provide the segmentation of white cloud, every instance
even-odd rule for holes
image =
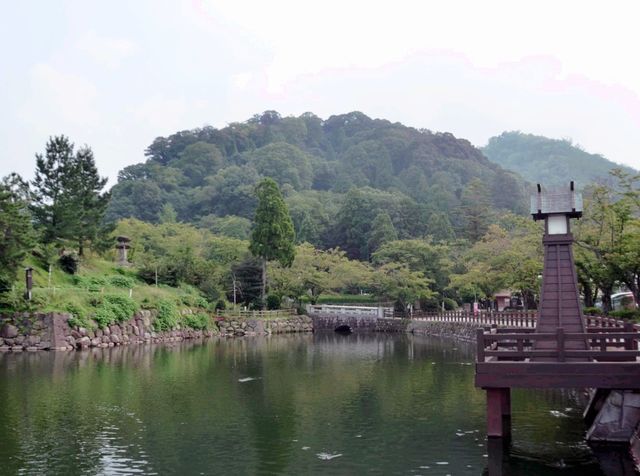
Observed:
[[[147,130],[154,131],[156,135],[167,134],[190,127],[191,122],[188,118],[189,106],[183,99],[168,97],[158,94],[156,94],[145,99],[141,102],[131,107],[129,111],[135,123]]]
[[[513,2],[501,0],[414,1],[400,0],[392,2],[381,0],[325,0],[321,2],[302,2],[298,0],[275,0],[269,1],[237,0],[233,1],[199,0],[211,16],[224,18],[272,49],[273,59],[268,69],[270,88],[276,91],[300,75],[317,73],[332,68],[375,67],[401,60],[417,52],[445,51],[464,55],[479,67],[489,67],[535,55],[555,56],[560,61],[562,74],[580,74],[607,82],[616,82],[640,90],[640,70],[632,60],[636,55],[640,37],[635,21],[640,15],[640,3],[613,0],[605,5],[600,2],[582,0]]]
[[[99,115],[95,102],[97,95],[96,86],[90,81],[82,76],[63,71],[47,63],[38,63],[31,68],[29,76],[29,87],[27,100],[20,109],[20,115],[24,121],[40,130],[54,131],[59,130],[61,126],[95,124],[98,120]]]
[[[133,42],[127,39],[106,37],[97,35],[94,31],[89,31],[80,38],[76,44],[76,48],[89,56],[92,60],[101,65],[110,69],[117,69],[124,60],[135,54],[137,48]]]

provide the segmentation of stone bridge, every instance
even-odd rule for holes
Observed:
[[[393,308],[377,307],[353,306],[325,305],[310,305],[306,307],[308,315],[312,318],[314,330],[319,331],[344,331],[348,332],[365,331],[374,331],[378,330],[378,324],[380,320],[384,320],[385,315],[392,314]]]

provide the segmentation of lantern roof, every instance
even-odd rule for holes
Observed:
[[[565,215],[571,218],[578,218],[582,216],[583,206],[581,193],[576,192],[573,181],[571,181],[568,187],[564,189],[544,190],[539,183],[537,186],[537,193],[531,196],[531,214],[535,220],[541,220],[546,218],[550,215]]]

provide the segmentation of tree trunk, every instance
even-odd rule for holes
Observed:
[[[262,307],[263,309],[266,304],[266,293],[267,271],[267,262],[265,258],[263,258],[262,261],[262,277],[261,298],[261,309]]]
[[[601,287],[600,289],[602,293],[602,309],[605,314],[607,314],[612,310],[612,306],[611,297],[612,287],[608,286],[604,286],[606,287]]]
[[[521,291],[522,294],[524,310],[534,310],[538,307],[537,306],[535,298],[535,295],[533,291],[529,289],[526,289]]]
[[[581,282],[583,290],[584,298],[584,303],[585,307],[594,307],[594,294],[591,285],[588,281],[585,280]]]
[[[640,302],[640,275],[636,275],[627,283],[626,283],[629,288],[630,291],[632,292],[635,303],[635,307],[637,307]]]

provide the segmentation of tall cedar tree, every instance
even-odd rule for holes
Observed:
[[[52,243],[62,238],[77,241],[79,254],[83,254],[85,243],[96,239],[101,230],[103,218],[109,199],[109,193],[101,193],[108,179],[99,177],[92,150],[85,145],[74,154],[74,144],[65,136],[51,137],[47,144],[45,155],[36,154],[36,172],[34,182],[34,202],[32,206],[35,222],[42,231],[44,243]]]
[[[249,248],[253,255],[261,259],[262,265],[262,277],[261,300],[264,305],[266,292],[266,277],[267,261],[277,260],[282,266],[289,267],[293,262],[295,255],[295,234],[292,220],[285,202],[276,182],[270,178],[264,178],[256,188],[258,203],[254,221],[254,227]]]
[[[462,194],[460,210],[463,220],[465,237],[472,242],[476,242],[480,240],[488,230],[490,219],[491,204],[488,192],[486,186],[478,179],[473,179],[465,188]]]
[[[31,218],[27,209],[27,203],[22,199],[20,191],[12,189],[6,180],[0,184],[0,293],[6,292],[15,280],[18,269],[27,254],[34,245],[34,235],[31,223]]]

